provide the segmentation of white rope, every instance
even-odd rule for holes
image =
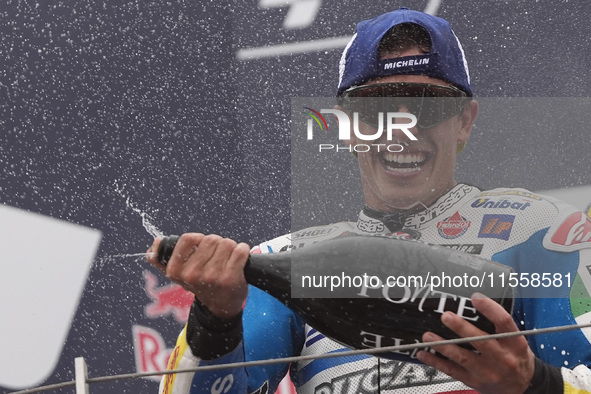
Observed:
[[[391,352],[396,352],[412,350],[443,345],[462,344],[493,339],[502,339],[520,336],[537,335],[547,333],[552,333],[591,327],[591,322],[579,324],[535,329],[505,333],[501,333],[431,342],[422,342],[413,344],[346,351],[319,355],[298,356],[282,358],[241,362],[197,367],[191,368],[152,372],[133,373],[107,376],[87,379],[86,383],[95,383],[111,381],[155,376],[182,373],[190,373],[235,368],[243,368],[255,366],[262,366],[276,364],[284,364],[310,360],[352,356],[364,354],[367,355]],[[76,385],[74,381],[56,384],[9,393],[12,394],[25,394],[34,393]]]
[[[68,382],[64,382],[45,386],[35,388],[27,389],[20,391],[9,393],[7,394],[24,394],[35,393],[52,390],[63,388],[71,386],[75,386],[76,382],[74,381],[66,381]]]
[[[184,373],[217,370],[221,369],[257,366],[285,363],[290,363],[309,360],[353,356],[363,354],[372,354],[405,351],[437,346],[455,344],[461,344],[482,341],[492,339],[501,339],[519,336],[536,335],[546,333],[551,333],[591,327],[591,322],[577,325],[569,325],[505,333],[491,334],[486,335],[429,342],[421,342],[413,344],[354,350],[318,355],[298,356],[275,359],[251,361],[198,367],[187,369],[171,370],[158,373],[156,375],[165,374]]]

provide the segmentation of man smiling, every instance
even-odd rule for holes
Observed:
[[[516,300],[513,317],[491,299],[474,296],[471,303],[502,332],[569,324],[590,311],[591,274],[584,268],[591,263],[591,241],[566,236],[571,233],[591,232],[583,213],[563,203],[519,189],[482,190],[455,180],[456,154],[464,148],[478,112],[462,47],[446,20],[415,11],[400,9],[360,23],[340,62],[338,94],[340,110],[360,116],[359,133],[376,135],[378,106],[364,104],[369,97],[393,100],[395,111],[414,114],[418,122],[410,130],[417,139],[412,141],[398,128],[391,136],[404,148],[400,153],[374,149],[357,153],[365,202],[357,222],[342,222],[331,225],[331,231],[321,231],[323,227],[308,229],[297,237],[298,245],[291,244],[296,235],[284,235],[253,248],[252,253],[279,252],[330,239],[347,232],[362,235],[406,234],[426,242],[469,251],[526,273],[558,275],[562,278],[578,278],[576,286],[557,286],[555,298],[549,298],[541,287],[523,289],[529,296]],[[272,393],[289,368],[298,393],[476,393],[591,393],[591,375],[586,366],[591,364],[590,333],[577,330],[564,333],[490,340],[472,344],[477,352],[453,345],[434,347],[444,358],[421,350],[405,361],[394,361],[370,356],[301,361],[290,366],[274,365],[164,376],[161,386],[162,393]],[[265,293],[246,284],[243,271],[250,249],[247,245],[215,235],[192,233],[182,235],[166,268],[150,254],[147,260],[196,295],[188,322],[171,357],[169,367],[176,368],[301,355],[316,355],[341,351],[345,348],[303,323],[299,316]],[[486,334],[449,310],[441,315],[443,323],[462,338]],[[429,331],[422,336],[426,342],[442,339]],[[349,145],[367,142],[353,132]],[[157,249],[161,239],[156,239],[150,251]],[[387,143],[383,134],[374,144]]]
[[[373,208],[387,212],[397,209],[422,208],[432,204],[437,198],[451,190],[457,183],[454,176],[456,160],[457,146],[465,143],[469,137],[478,109],[477,101],[472,100],[464,102],[460,114],[454,114],[450,119],[427,128],[412,128],[418,140],[411,143],[400,153],[373,150],[368,152],[359,152],[358,157],[366,203]],[[353,88],[343,93],[344,97],[363,97],[364,91],[369,90],[371,95],[386,94],[409,95],[413,97],[419,94],[463,94],[460,90],[452,88],[447,82],[423,75],[394,75],[368,81],[367,85]],[[416,48],[400,51],[398,57],[411,57],[419,52]],[[361,122],[360,131],[370,133],[375,129],[371,125]],[[439,99],[435,97],[428,99],[436,106]],[[406,141],[404,136],[398,133],[399,141]],[[359,142],[354,138],[350,143],[355,144]],[[407,110],[404,106],[398,110]],[[397,54],[391,53],[382,56]],[[377,141],[378,144],[386,141]]]

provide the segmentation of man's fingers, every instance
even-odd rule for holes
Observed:
[[[485,335],[490,334],[483,331],[464,319],[454,313],[448,311],[442,315],[441,319],[445,326],[449,328],[461,337],[468,337]]]
[[[427,351],[419,351],[416,356],[420,361],[437,369],[451,377],[465,382],[469,380],[470,375],[468,371],[475,363],[474,358],[478,356],[470,351],[459,347],[455,345],[442,345],[433,347],[440,355],[433,354]],[[424,342],[431,342],[443,340],[444,338],[430,332],[426,332],[422,338]]]
[[[496,333],[510,332],[519,331],[511,316],[502,306],[493,300],[481,294],[477,293],[472,296],[473,305],[481,314],[493,323]],[[450,312],[445,312],[442,316],[442,322],[449,328],[461,337],[466,337],[481,336],[489,334],[494,334],[494,332],[488,333],[481,330],[462,318],[455,314]],[[492,340],[479,341],[472,343],[473,347],[480,352],[485,353],[494,353],[503,352],[502,343],[521,348],[528,345],[523,337],[512,337],[500,341]]]
[[[169,263],[183,264],[191,258],[193,254],[199,251],[199,255],[206,259],[215,251],[209,249],[210,244],[214,243],[215,239],[222,238],[216,235],[206,235],[199,233],[187,233],[182,235],[181,235],[177,242]],[[199,245],[204,246],[199,250]]]
[[[158,262],[157,254],[161,239],[160,237],[154,239],[153,243],[149,249],[147,250],[145,258],[150,264],[159,270],[164,273],[166,272],[166,268],[159,260]]]
[[[491,299],[479,293],[473,295],[472,299],[474,307],[494,324],[496,333],[514,332],[519,330],[512,317],[502,306]],[[501,344],[518,352],[525,352],[529,350],[529,346],[527,340],[522,336],[516,336],[514,337],[505,338],[495,341],[484,341],[485,344],[494,342]]]
[[[232,253],[227,263],[227,267],[231,270],[243,270],[250,253],[250,248],[248,244],[244,243],[239,243],[232,251]]]
[[[493,300],[479,293],[475,293],[472,297],[472,302],[475,308],[494,324],[497,333],[518,331],[518,328],[511,316],[502,306]]]
[[[157,258],[157,253],[161,240],[160,236],[154,239],[152,244],[146,252],[146,259],[150,262],[155,261]]]
[[[225,269],[227,262],[231,255],[232,251],[236,246],[236,242],[228,238],[223,238],[217,235],[208,235],[203,239],[193,257],[200,262],[204,262],[202,268],[207,272],[211,271],[212,276]]]
[[[460,317],[454,313],[448,311],[443,314],[441,319],[445,326],[446,326],[461,337],[465,338],[470,337],[481,336],[489,334],[476,327],[469,322]],[[478,341],[470,344],[480,352],[494,353],[502,350],[498,342],[491,340],[484,341]],[[439,350],[439,346],[435,349]]]
[[[199,233],[188,233],[180,236],[176,244],[168,262],[165,273],[167,277],[176,282],[179,283],[187,282],[184,274],[187,267],[187,262],[192,255],[196,252],[198,244],[203,240],[205,236]]]

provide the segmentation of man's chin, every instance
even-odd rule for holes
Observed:
[[[407,210],[415,208],[424,208],[430,205],[441,196],[441,190],[439,190],[434,186],[430,186],[425,182],[423,182],[418,185],[405,184],[394,187],[389,190],[380,190],[380,200],[381,204],[391,210]]]
[[[409,210],[418,207],[425,208],[424,200],[425,200],[424,196],[412,193],[407,194],[405,193],[388,193],[386,194],[382,194],[379,199],[379,205],[382,207],[381,210],[386,211]]]
[[[402,203],[399,202],[395,204],[392,204],[386,203],[389,209],[387,210],[391,211],[408,210],[413,210],[413,208],[424,208],[424,204],[420,201],[416,200],[412,202]]]

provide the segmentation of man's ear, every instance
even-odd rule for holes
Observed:
[[[477,116],[479,105],[477,101],[473,100],[467,103],[464,109],[460,115],[460,128],[458,136],[458,143],[461,143],[465,144],[469,137],[471,133],[475,120]]]

